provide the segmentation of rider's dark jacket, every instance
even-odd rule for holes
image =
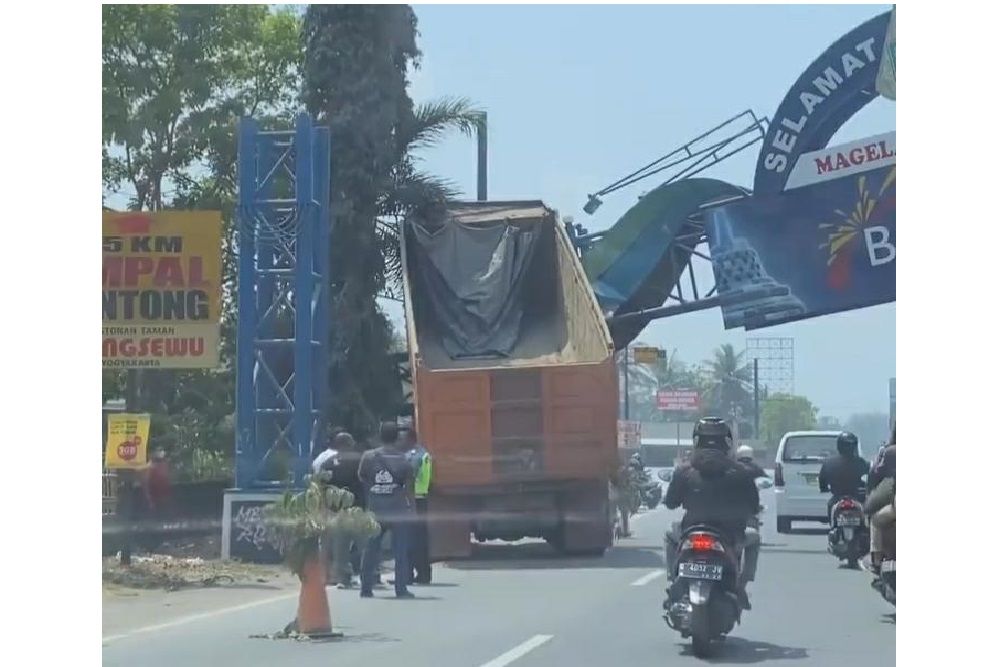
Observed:
[[[684,529],[699,523],[710,524],[735,536],[742,535],[749,518],[757,512],[759,507],[759,494],[751,472],[723,452],[715,449],[695,449],[689,464],[682,465],[673,474],[663,502],[670,510],[683,506],[685,514],[681,524]]]
[[[864,496],[864,485],[863,476],[869,472],[869,465],[867,461],[859,456],[845,456],[839,453],[826,459],[821,468],[819,475],[819,491],[824,492],[830,492],[833,498],[848,496],[862,500]]]

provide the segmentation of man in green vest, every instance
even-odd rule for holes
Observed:
[[[416,519],[414,528],[411,532],[410,553],[410,560],[413,570],[413,584],[429,584],[431,580],[431,567],[429,549],[428,510],[428,496],[432,475],[432,460],[428,451],[419,443],[416,431],[411,418],[405,418],[400,422],[401,435],[404,439],[404,447],[415,472],[414,493],[416,504]]]

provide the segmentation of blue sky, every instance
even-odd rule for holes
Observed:
[[[467,96],[489,112],[489,198],[539,198],[593,230],[609,227],[642,193],[658,184],[653,178],[608,197],[604,206],[591,218],[581,212],[586,195],[676,147],[746,107],[770,117],[794,80],[819,53],[854,26],[888,9],[889,5],[787,6],[416,5],[424,66],[412,76],[411,94],[417,102],[440,96]],[[790,336],[795,338],[795,390],[811,399],[823,413],[845,418],[854,412],[888,411],[888,378],[895,375],[895,305],[885,305],[762,330],[753,336]],[[675,349],[684,361],[700,361],[724,341],[743,349],[747,333],[723,330],[720,311],[712,310],[653,322],[640,338],[646,342]],[[475,142],[456,135],[423,155],[425,169],[453,180],[470,199],[475,197]],[[895,104],[879,98],[847,123],[832,144],[895,129]],[[751,185],[757,152],[755,147],[704,174],[745,186]],[[388,308],[397,320],[399,308]]]

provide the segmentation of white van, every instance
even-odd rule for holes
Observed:
[[[830,494],[819,492],[818,479],[823,460],[837,453],[836,442],[841,431],[798,431],[785,434],[779,444],[776,455],[774,476],[775,490],[775,510],[778,533],[787,533],[791,531],[792,521],[828,522],[827,505]]]

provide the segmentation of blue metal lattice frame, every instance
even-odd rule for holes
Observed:
[[[252,118],[241,118],[238,131],[237,290],[236,487],[246,490],[301,485],[308,471],[313,443],[320,436],[329,398],[328,366],[329,352],[330,137],[328,128],[315,126],[307,114],[298,114],[292,131],[263,131]],[[269,461],[287,447],[289,478],[276,479],[265,474]]]

